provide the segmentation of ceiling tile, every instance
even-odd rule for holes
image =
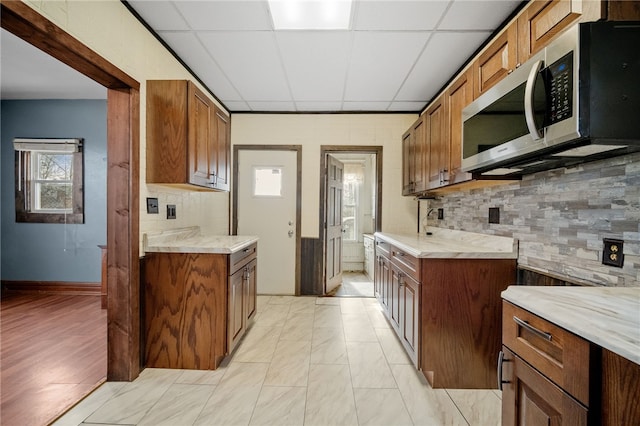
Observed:
[[[426,48],[396,97],[396,101],[411,101],[430,100],[436,93],[463,64],[491,33],[483,32],[442,33],[437,32],[430,40]],[[453,58],[451,52],[456,52]]]
[[[322,102],[318,101],[312,102],[302,102],[296,101],[296,106],[298,111],[338,111],[341,109],[342,103],[341,101],[327,102]]]
[[[350,102],[344,102],[343,105],[342,110],[347,111],[386,111],[390,103],[385,101],[386,102],[366,102],[352,101],[354,102],[348,101]]]
[[[234,100],[241,100],[240,95],[232,85],[214,60],[210,57],[208,53],[201,44],[194,33],[190,32],[161,32],[159,34],[167,43],[184,61],[192,70],[215,94],[220,99],[224,102]]]
[[[356,32],[348,76],[345,97],[346,101],[376,101],[391,100],[397,92],[405,78],[408,71],[418,57],[429,35],[429,32]]]
[[[347,32],[324,31],[320,32],[292,32],[278,32],[276,35],[291,90],[296,101],[320,101],[341,100],[343,95],[345,78],[346,78],[348,57],[351,47],[351,35]]]
[[[251,109],[247,103],[243,101],[226,101],[225,104],[226,108],[230,110],[231,111],[250,111]]]
[[[293,102],[280,102],[258,101],[248,101],[249,106],[250,106],[252,111],[294,111],[294,106]]]
[[[275,41],[273,32],[204,32],[198,34],[204,45],[228,77],[243,99],[249,101],[291,101],[291,98]]]
[[[234,1],[225,0],[207,1],[173,1],[176,7],[193,30],[272,30],[272,25],[266,1],[254,1],[250,0]]]
[[[356,30],[430,30],[434,28],[447,8],[449,1],[439,1],[435,0],[425,1],[418,1],[414,0],[404,1],[361,1],[356,2],[353,28]]]
[[[426,102],[422,102],[418,101],[414,102],[404,101],[399,101],[395,102],[392,102],[387,111],[421,111],[426,106]]]
[[[521,1],[505,0],[455,0],[439,26],[439,29],[462,29],[495,30],[519,5]]]
[[[188,30],[189,28],[186,22],[173,6],[172,2],[164,1],[130,0],[128,2],[156,32],[163,30]]]

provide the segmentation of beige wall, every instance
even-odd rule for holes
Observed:
[[[145,181],[146,167],[146,131],[145,127],[146,105],[146,80],[157,79],[194,79],[190,74],[137,20],[119,0],[101,1],[53,1],[47,0],[25,2],[47,18],[132,77],[140,83],[140,108],[141,116],[140,143],[141,147],[140,190],[140,230],[141,234],[149,231],[187,226],[199,225],[206,233],[228,234],[229,212],[229,193],[195,192],[156,185],[147,185]],[[149,196],[159,198],[160,214],[151,216],[146,213],[146,200]],[[177,220],[166,220],[166,204],[175,204],[177,208]]]
[[[370,145],[383,147],[382,229],[386,232],[415,232],[416,222],[417,202],[408,197],[401,197],[402,168],[401,136],[417,117],[416,114],[233,114],[231,135],[233,145],[261,144],[268,145],[302,145],[302,237],[318,237],[319,218],[320,160],[320,145]]]

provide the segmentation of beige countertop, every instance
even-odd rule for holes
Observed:
[[[546,286],[510,286],[501,294],[504,299],[604,348],[609,350],[640,365],[640,287],[568,287]]]
[[[199,227],[193,227],[181,228],[163,231],[150,232],[143,235],[143,248],[145,252],[193,253],[228,254],[234,253],[258,241],[258,237],[254,236],[241,236],[201,235]]]
[[[518,243],[513,238],[433,227],[429,227],[425,230],[432,235],[423,234],[396,234],[380,232],[375,233],[375,236],[381,238],[400,249],[417,258],[460,258],[503,259],[516,259],[518,255]]]

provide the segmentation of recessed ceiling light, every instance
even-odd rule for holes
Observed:
[[[268,0],[275,30],[344,30],[349,29],[351,17],[351,6],[352,0]]]

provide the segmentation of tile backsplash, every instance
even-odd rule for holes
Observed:
[[[423,213],[422,222],[432,226],[513,237],[519,240],[519,265],[586,284],[610,286],[636,286],[640,284],[640,154],[633,154],[540,173],[524,177],[522,181],[466,192],[455,192],[439,196],[434,200],[422,201],[421,212],[434,209],[425,222]],[[603,238],[624,239],[624,268],[602,265]],[[500,215],[500,224],[490,224],[488,220],[489,209],[498,207]],[[443,208],[444,219],[437,220],[437,208]]]

